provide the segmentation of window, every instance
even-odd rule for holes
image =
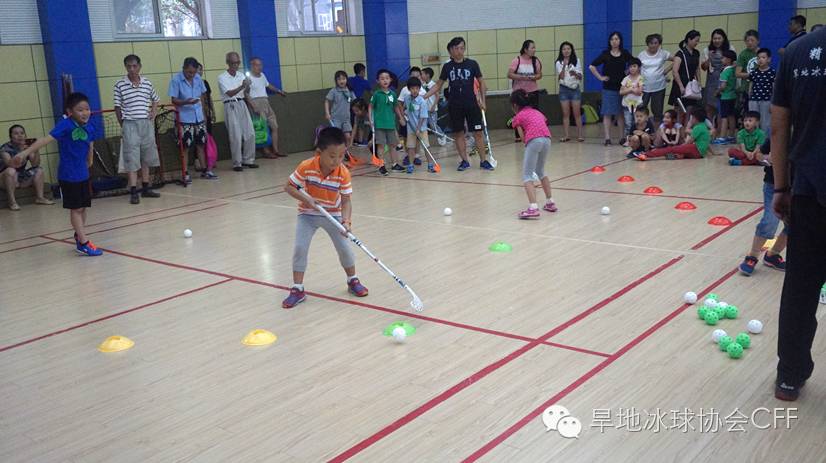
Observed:
[[[312,34],[348,34],[348,26],[346,6],[346,0],[290,0],[288,12],[288,31]]]
[[[169,37],[200,37],[204,35],[202,26],[203,10],[203,0],[114,0],[114,14],[117,33],[125,35],[147,35]]]

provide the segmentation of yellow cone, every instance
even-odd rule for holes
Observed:
[[[271,344],[275,342],[277,338],[277,336],[271,332],[263,329],[255,329],[250,332],[246,335],[242,341],[243,345],[254,346],[259,346]]]
[[[116,352],[125,350],[129,349],[134,346],[134,342],[130,339],[126,337],[122,336],[110,336],[102,343],[98,346],[98,350],[105,353]]]

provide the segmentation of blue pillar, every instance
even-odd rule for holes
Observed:
[[[583,17],[584,51],[583,68],[585,75],[585,90],[590,91],[601,91],[602,83],[595,78],[587,69],[591,62],[605,50],[608,44],[608,37],[614,31],[619,31],[623,37],[623,46],[630,51],[632,42],[633,0],[583,0]]]
[[[760,34],[760,47],[767,48],[772,51],[772,59],[775,66],[779,61],[779,56],[778,49],[784,46],[790,37],[787,26],[790,18],[796,14],[797,0],[759,0],[758,25],[758,30]]]
[[[373,81],[377,70],[385,68],[397,74],[401,78],[410,65],[409,38],[407,8],[407,0],[363,0],[363,13],[368,80]]]
[[[240,35],[244,59],[248,60],[254,57],[262,59],[264,66],[264,72],[271,83],[277,87],[281,88],[280,62],[279,56],[275,7],[272,0],[237,0]]]
[[[75,91],[88,95],[90,105],[93,110],[102,109],[101,105],[87,1],[83,0],[37,0],[38,10],[49,82],[53,112],[56,119],[62,116],[65,96],[63,92],[61,75],[71,74]]]

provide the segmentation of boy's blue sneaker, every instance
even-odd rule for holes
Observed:
[[[422,160],[419,158],[414,158],[414,165],[418,166],[422,165]]]
[[[485,170],[492,171],[494,170],[494,167],[488,162],[490,161],[485,160],[480,163],[480,168]]]
[[[99,256],[103,254],[103,252],[97,248],[91,241],[87,241],[85,244],[77,243],[76,249],[78,253],[82,255],[93,256]]]
[[[727,137],[726,140],[727,143],[730,144],[736,144],[737,142],[737,141],[736,137]]]
[[[741,273],[746,276],[750,276],[753,272],[758,261],[757,257],[750,256],[746,256],[744,260],[739,267]]]
[[[414,171],[414,165],[408,165],[406,170],[407,174],[412,174]]]
[[[436,173],[434,164],[430,164],[429,162],[428,167],[428,172],[432,173]]]
[[[763,260],[765,265],[771,268],[781,271],[785,271],[786,267],[786,264],[783,258],[780,254],[771,255],[767,252],[765,255]]]
[[[468,161],[462,160],[458,166],[457,169],[457,171],[463,171],[471,167]]]
[[[282,301],[282,308],[289,309],[294,307],[298,304],[302,302],[306,299],[306,295],[303,289],[292,287],[288,297]]]
[[[742,165],[742,161],[738,159],[734,158],[730,158],[729,160],[729,164],[732,166],[740,166]]]
[[[710,142],[712,143],[710,144],[718,145],[722,144],[726,144],[728,139],[724,137],[719,137]]]

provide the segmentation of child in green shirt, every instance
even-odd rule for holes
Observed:
[[[710,142],[711,137],[709,129],[705,122],[707,117],[705,109],[696,106],[692,113],[692,117],[691,124],[693,124],[690,134],[686,135],[685,144],[674,146],[669,146],[649,151],[643,159],[637,158],[640,160],[645,160],[645,158],[664,157],[668,159],[699,159],[705,157],[710,151]]]
[[[744,128],[738,132],[737,137],[739,148],[731,148],[728,152],[730,165],[736,166],[743,165],[764,165],[760,147],[765,142],[766,138],[765,132],[758,126],[760,122],[760,113],[756,111],[747,111],[744,116],[743,124]]]
[[[717,92],[720,102],[720,110],[721,126],[720,137],[713,142],[716,144],[730,143],[734,141],[734,136],[728,138],[729,134],[734,134],[736,129],[735,112],[737,94],[736,89],[737,80],[735,62],[737,58],[736,52],[729,50],[724,50],[722,59],[724,68],[720,75],[720,86]]]
[[[379,159],[383,159],[385,146],[393,147],[398,141],[396,130],[396,119],[398,112],[398,102],[395,94],[390,88],[392,78],[389,71],[385,69],[380,69],[377,74],[377,79],[379,87],[371,97],[368,109],[369,118],[374,128],[374,147],[373,156],[376,157],[380,153]],[[391,160],[393,164],[393,170],[405,171],[396,158],[395,151],[391,149]],[[380,175],[388,175],[388,172],[382,161],[379,171]]]

